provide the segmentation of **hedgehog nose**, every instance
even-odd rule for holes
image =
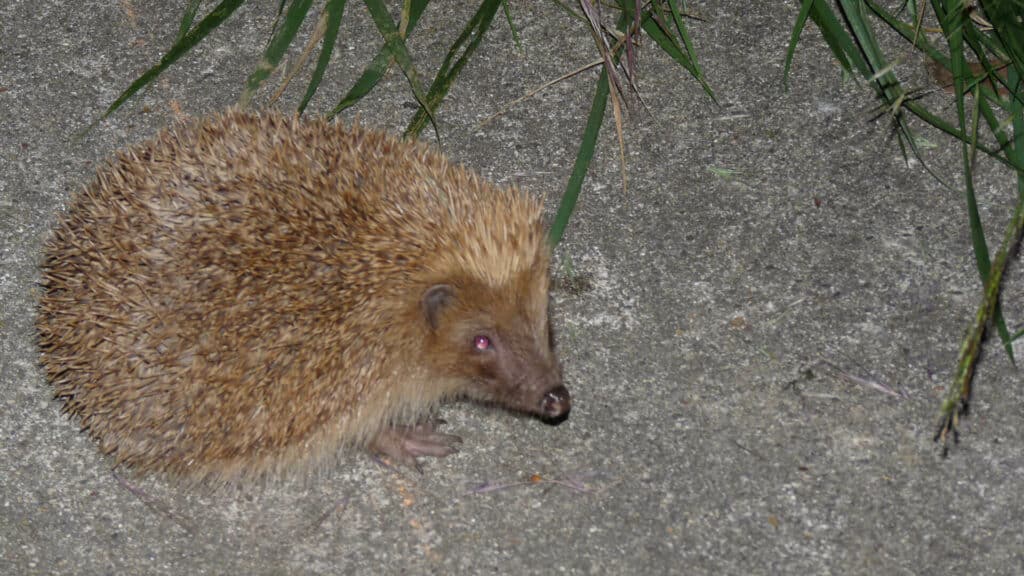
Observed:
[[[568,389],[563,385],[559,385],[546,393],[541,401],[540,411],[544,418],[551,420],[563,420],[567,417],[571,407],[571,401]]]

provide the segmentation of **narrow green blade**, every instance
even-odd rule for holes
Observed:
[[[387,9],[381,0],[364,0],[367,7],[385,43],[385,48],[403,72],[417,101],[421,107],[426,108],[431,121],[433,124],[433,116],[428,104],[425,93],[419,80],[419,75],[415,67],[410,53],[404,39],[399,32]]]
[[[333,117],[357,102],[374,88],[386,72],[392,60],[390,52],[386,43],[379,51],[351,88],[340,100],[328,116]],[[407,35],[411,34],[430,0],[412,0],[410,7],[409,19],[407,26]]]
[[[110,105],[97,122],[106,118],[117,109],[128,99],[152,81],[227,19],[246,0],[224,0],[191,30],[175,43],[161,59],[159,63],[146,71],[138,78]]]
[[[426,96],[427,107],[421,106],[411,121],[405,132],[406,137],[417,137],[425,126],[431,112],[437,109],[458,75],[481,42],[490,26],[498,9],[501,5],[501,0],[485,0],[467,24],[448,52]],[[460,51],[463,51],[453,65],[452,61]]]
[[[181,41],[189,31],[199,7],[201,0],[189,0],[183,15],[179,28],[179,32],[175,39],[175,43]]]
[[[247,107],[262,83],[279,65],[284,54],[294,38],[299,28],[305,19],[313,0],[293,0],[286,12],[282,26],[276,31],[265,51],[261,60],[254,71],[249,76],[239,101],[242,107]]]
[[[573,169],[549,233],[549,240],[552,246],[557,245],[561,240],[575,207],[586,174],[592,160],[609,95],[609,81],[606,69],[602,69],[595,91],[591,108]]]
[[[318,88],[321,82],[334,50],[345,7],[346,0],[329,0],[325,6],[326,19],[320,55],[306,91],[298,107],[298,111],[301,115]]]

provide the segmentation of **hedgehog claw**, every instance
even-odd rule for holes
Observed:
[[[436,431],[437,426],[445,422],[441,420],[428,420],[412,426],[394,426],[384,429],[371,441],[369,448],[373,451],[385,456],[396,464],[411,467],[422,473],[422,469],[417,459],[418,456],[424,456],[443,457],[458,452],[456,445],[462,442],[461,437]]]

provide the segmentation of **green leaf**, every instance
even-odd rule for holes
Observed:
[[[851,73],[856,69],[862,76],[867,77],[871,75],[870,68],[859,50],[855,45],[853,39],[841,25],[834,11],[830,8],[830,4],[823,0],[811,0],[809,16],[818,27],[824,39],[844,70]]]
[[[866,76],[873,80],[873,84],[888,104],[893,105],[904,95],[899,81],[892,71],[866,17],[864,0],[839,0],[846,21],[871,73]]]
[[[982,7],[993,27],[1011,64],[1015,68],[1018,78],[1024,78],[1024,4],[1018,0],[981,0]],[[1018,88],[1017,95],[1021,93]]]
[[[119,108],[124,102],[152,81],[227,19],[246,0],[224,0],[190,31],[174,44],[162,58],[157,65],[149,69],[133,82],[107,109],[99,119],[90,126],[87,130]]]
[[[549,240],[552,246],[557,245],[561,240],[575,206],[596,147],[597,139],[603,120],[609,94],[609,82],[607,69],[603,69],[597,83],[591,108],[571,175],[560,203],[549,233]]]
[[[517,30],[517,29],[512,19],[511,11],[507,0],[502,0],[502,5],[503,11],[510,28],[514,44],[517,50],[521,51],[523,50]]]
[[[302,114],[320,84],[336,44],[338,34],[344,11],[346,0],[329,0],[324,8],[326,16],[321,51],[315,68],[306,91],[298,107],[298,112]]]
[[[783,74],[783,85],[785,90],[788,91],[788,78],[797,43],[801,33],[806,23],[807,18],[810,13],[814,0],[803,0],[798,16],[790,35],[790,41],[786,53]]]
[[[410,122],[405,132],[406,137],[417,137],[425,126],[427,120],[447,94],[455,79],[481,42],[490,26],[497,11],[501,4],[501,0],[484,0],[477,11],[464,28],[449,50],[430,88],[425,101]],[[460,51],[463,51],[453,65],[452,61]]]
[[[666,0],[673,18],[673,21],[682,40],[686,51],[698,72],[702,73],[695,55],[695,49],[690,36],[681,16],[681,11],[677,5],[678,3],[685,11],[685,3],[681,0]]]
[[[426,108],[432,125],[434,121],[432,110],[428,107],[426,96],[419,80],[419,75],[413,64],[412,58],[404,39],[399,32],[386,8],[381,0],[365,0],[366,5],[385,43],[385,49],[398,65],[403,72],[417,101],[421,107]]]
[[[717,104],[717,100],[710,86],[705,80],[703,72],[697,63],[691,46],[687,46],[687,53],[685,53],[673,37],[668,35],[654,18],[652,12],[647,12],[642,19],[641,27],[656,43],[660,48],[693,76],[701,85],[706,94]],[[682,27],[682,22],[678,19],[675,24]]]
[[[998,266],[993,277],[993,269],[973,187],[973,164],[978,134],[978,116],[982,107],[980,91],[976,86],[973,91],[975,104],[971,127],[968,131],[966,108],[967,80],[970,76],[964,51],[965,35],[970,41],[973,50],[983,56],[976,37],[977,31],[967,18],[966,12],[961,5],[954,4],[947,13],[937,2],[935,8],[950,50],[950,62],[954,83],[954,92],[959,126],[962,133],[971,133],[971,139],[961,141],[962,168],[965,181],[965,199],[967,203],[969,224],[976,265],[984,287],[985,301],[980,312],[991,311],[994,324],[1010,359],[1014,361],[1011,338],[998,302],[999,280],[1002,273],[1002,265]],[[964,402],[969,392],[970,376],[973,371],[973,358],[963,359],[959,371]],[[1019,216],[1015,212],[1014,221]],[[1006,249],[1005,242],[1001,252]],[[972,366],[965,367],[965,362]]]
[[[202,0],[189,0],[183,15],[179,28],[179,32],[175,39],[175,43],[181,41],[185,36],[191,27],[200,4]]]
[[[275,32],[260,61],[256,68],[249,76],[239,101],[241,107],[247,107],[262,83],[278,66],[284,54],[294,38],[305,18],[313,0],[293,0],[289,6],[285,15],[283,25]]]
[[[333,117],[357,102],[374,88],[386,72],[393,60],[387,44],[384,44],[353,86],[341,99],[328,116]],[[413,0],[410,4],[406,33],[408,37],[415,28],[420,17],[430,0]]]

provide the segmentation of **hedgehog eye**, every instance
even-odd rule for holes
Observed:
[[[478,335],[474,337],[473,345],[475,350],[480,351],[484,351],[492,349],[493,347],[491,339],[486,336],[482,335]]]

